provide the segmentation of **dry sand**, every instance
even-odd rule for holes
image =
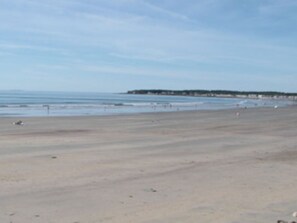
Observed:
[[[292,220],[291,214],[297,209],[297,108],[292,107],[278,109],[264,108],[242,110],[240,116],[236,116],[237,110],[186,112],[97,117],[27,118],[23,119],[25,126],[15,126],[10,124],[17,119],[7,118],[0,118],[0,223],[98,223],[102,222],[137,223],[252,223],[275,222],[279,219]]]

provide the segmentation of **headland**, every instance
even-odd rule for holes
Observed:
[[[260,99],[278,99],[297,100],[297,93],[278,92],[274,91],[241,91],[219,90],[172,90],[152,89],[148,90],[142,89],[144,90],[135,90],[129,91],[126,93],[131,94],[137,94],[160,95],[184,96],[207,97],[214,97],[235,98],[239,98]]]

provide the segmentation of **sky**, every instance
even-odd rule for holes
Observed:
[[[97,0],[0,0],[0,90],[88,91],[95,92],[122,92],[135,89],[208,89],[274,91],[297,92],[297,0]]]

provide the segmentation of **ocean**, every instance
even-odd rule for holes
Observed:
[[[229,109],[241,107],[263,107],[286,106],[292,103],[288,101],[272,100],[242,99],[238,98],[221,98],[199,97],[173,96],[143,95],[134,95],[114,93],[86,93],[64,92],[40,92],[18,91],[0,91],[0,117],[25,117],[46,116],[77,116],[100,115],[128,114],[135,113],[158,112],[168,112],[198,110],[208,110]]]

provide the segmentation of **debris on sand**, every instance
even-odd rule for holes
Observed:
[[[157,190],[153,188],[149,188],[151,189],[144,189],[144,191],[149,192],[155,192],[153,193],[157,192]]]
[[[157,190],[152,188],[149,190],[152,192],[157,192]]]
[[[289,221],[278,220],[277,223],[296,223],[296,221],[288,222]]]
[[[289,222],[291,221],[278,220],[277,223],[297,223],[296,221],[293,221]],[[293,213],[292,216],[297,218],[297,211]]]
[[[17,125],[22,126],[24,125],[24,122],[21,120],[17,120],[19,121],[13,122],[13,125]]]
[[[291,221],[278,220],[277,223],[296,223],[296,221],[293,221],[289,222]],[[295,216],[294,215],[294,217],[295,217]]]

